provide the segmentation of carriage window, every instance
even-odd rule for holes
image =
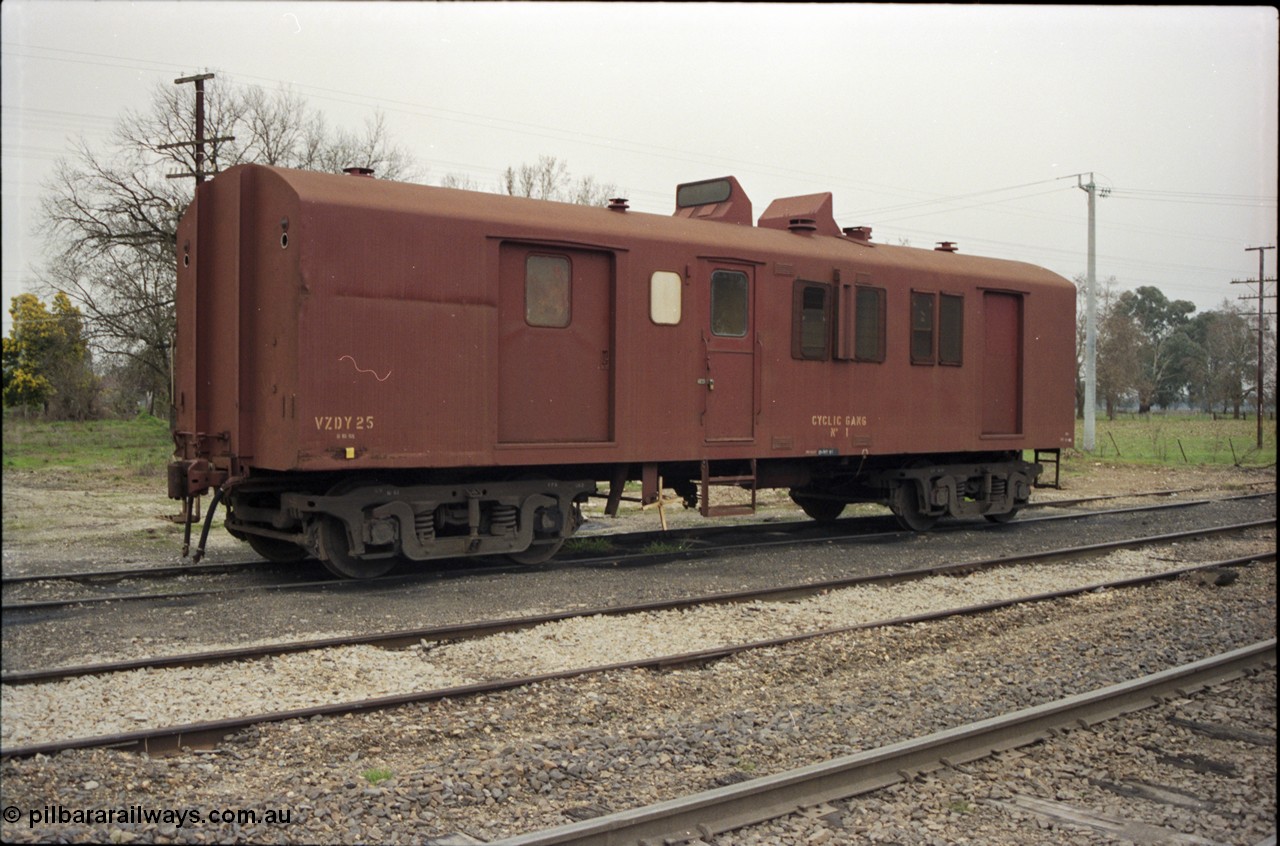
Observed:
[[[939,302],[938,351],[938,363],[944,365],[962,365],[963,335],[963,297],[958,295],[941,294]]]
[[[885,358],[885,299],[886,293],[885,289],[857,285],[855,297],[855,361],[883,362]]]
[[[656,271],[651,276],[650,305],[650,316],[653,323],[661,325],[678,325],[681,319],[681,296],[682,282],[679,274],[668,271]]]
[[[911,292],[911,363],[916,364],[934,364],[934,327],[935,295],[931,293]]]
[[[825,284],[797,281],[793,289],[792,356],[799,359],[824,360],[829,357],[830,288]]]
[[[744,273],[728,271],[714,271],[711,278],[711,328],[714,335],[728,337],[746,337],[749,313],[748,304],[748,278]]]
[[[560,328],[569,326],[571,315],[570,261],[565,256],[529,255],[526,262],[525,305],[527,323],[531,326]]]

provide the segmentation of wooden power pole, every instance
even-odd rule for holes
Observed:
[[[204,82],[215,77],[212,72],[174,79],[174,84],[195,83],[195,138],[191,141],[161,145],[158,149],[171,149],[188,146],[194,147],[194,172],[170,174],[166,178],[179,178],[194,177],[197,185],[203,183],[208,175],[204,170],[205,152],[205,144],[234,140],[234,135],[208,139],[204,137],[205,110],[204,103]]]
[[[1265,373],[1264,362],[1266,317],[1265,306],[1264,285],[1267,280],[1264,273],[1264,261],[1265,251],[1275,249],[1273,246],[1248,247],[1245,251],[1255,251],[1259,253],[1258,291],[1257,296],[1258,306],[1256,389],[1255,394],[1257,426],[1257,447],[1260,451],[1263,446],[1263,418],[1265,401],[1264,377]],[[1233,280],[1232,284],[1252,284],[1254,280]]]

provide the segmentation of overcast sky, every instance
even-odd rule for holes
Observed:
[[[47,172],[78,134],[100,144],[124,109],[147,110],[156,86],[191,73],[213,71],[221,83],[293,88],[337,125],[357,130],[378,110],[432,185],[452,172],[492,190],[502,169],[550,154],[566,161],[572,173],[616,185],[637,211],[670,214],[676,183],[731,174],[739,178],[759,216],[774,198],[831,190],[840,226],[870,225],[875,240],[925,247],[950,239],[964,252],[1030,261],[1072,278],[1086,271],[1087,199],[1075,174],[1090,174],[1110,195],[1097,200],[1097,277],[1115,277],[1122,290],[1150,284],[1205,311],[1249,292],[1231,279],[1257,278],[1257,255],[1245,247],[1276,244],[1278,16],[1271,7],[1171,7],[508,3],[490,4],[6,0],[0,5],[3,66],[3,283],[6,334],[10,298],[25,288],[41,255],[34,214]],[[1267,277],[1275,276],[1276,251],[1267,252]]]

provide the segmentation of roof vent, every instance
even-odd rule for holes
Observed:
[[[955,242],[947,241],[939,242],[936,248],[935,246],[935,251],[940,251],[954,253],[958,251],[958,248]]]
[[[354,176],[368,178],[374,178],[374,172],[373,168],[367,167],[349,167],[343,169],[343,172],[349,175]]]
[[[628,200],[625,198],[610,198],[608,202],[608,209],[615,211],[619,211],[623,212],[627,211],[629,207]]]
[[[787,229],[795,232],[814,233],[822,235],[839,236],[840,230],[834,219],[832,212],[832,195],[828,192],[824,193],[777,199],[772,202],[757,222],[760,228]]]
[[[849,227],[842,230],[846,237],[855,240],[869,242],[871,239],[872,228],[868,226],[858,226],[856,227]]]

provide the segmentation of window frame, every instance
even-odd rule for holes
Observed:
[[[909,348],[910,364],[915,365],[932,366],[936,364],[937,348],[937,293],[932,291],[913,289],[910,292],[909,311]],[[928,303],[926,327],[920,319],[926,315],[922,305],[926,300]],[[922,350],[920,341],[923,337],[927,337],[928,349],[927,353]]]
[[[792,307],[792,358],[799,360],[825,361],[830,359],[832,354],[833,285],[826,283],[797,279],[793,284]],[[822,340],[821,348],[807,343],[806,332],[813,312],[820,312]],[[822,302],[820,310],[805,307],[806,294],[814,291],[821,292]]]
[[[570,257],[563,254],[533,252],[525,256],[524,307],[525,324],[533,328],[543,328],[560,329],[567,328],[572,324],[573,276],[573,265]],[[533,290],[534,286],[552,282],[560,286],[560,280],[555,280],[531,273],[531,266],[535,260],[549,260],[561,262],[566,270],[561,291],[549,290]],[[555,320],[551,323],[540,315],[550,312],[549,306],[554,307]],[[553,296],[560,301],[553,303],[548,302]]]
[[[887,311],[888,291],[886,287],[867,284],[855,284],[852,288],[852,322],[849,329],[853,336],[852,348],[850,352],[851,360],[862,363],[884,363],[887,356]],[[864,336],[865,322],[863,318],[863,308],[866,301],[862,294],[874,294],[874,314],[868,314],[866,319],[874,321],[874,335],[869,342]],[[874,351],[869,352],[866,347],[874,343]]]
[[[964,353],[964,294],[949,292],[939,292],[937,311],[937,363],[941,366],[959,367],[963,365]],[[948,319],[948,304],[952,304],[954,308],[953,317]],[[948,354],[954,349],[954,358]]]
[[[683,279],[677,272],[657,270],[650,274],[650,293],[649,314],[651,323],[660,326],[675,326],[680,324],[683,318]]]
[[[750,331],[750,277],[744,272],[736,270],[719,269],[712,271],[709,285],[710,331],[715,337],[740,339],[747,337]],[[740,281],[742,294],[740,303],[721,298],[720,302],[731,305],[736,312],[740,304],[740,313],[729,315],[741,320],[741,331],[721,331],[717,329],[717,311],[719,286],[716,282],[727,277]]]

